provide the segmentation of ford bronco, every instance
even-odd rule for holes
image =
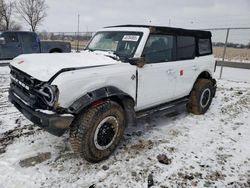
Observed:
[[[97,32],[83,52],[70,54],[35,54],[18,56],[10,63],[11,75],[11,81],[9,93],[9,100],[31,121],[54,135],[61,136],[66,130],[70,131],[70,142],[73,150],[90,162],[98,162],[109,157],[122,138],[125,127],[135,125],[137,118],[160,111],[172,112],[180,107],[185,106],[188,112],[199,115],[204,113],[208,110],[216,91],[216,81],[213,77],[215,62],[212,52],[211,33],[206,31],[142,25],[124,25],[105,28]]]

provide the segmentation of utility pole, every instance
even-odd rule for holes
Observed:
[[[169,23],[168,26],[171,27],[171,19],[169,19]]]
[[[228,28],[227,31],[225,43],[223,52],[222,61],[224,63],[226,52],[228,41],[229,34],[230,30],[230,28]],[[222,64],[220,71],[220,74],[219,79],[221,79],[222,78],[223,66]]]
[[[86,35],[85,35],[87,40],[89,40],[90,36],[88,30],[88,24],[86,27]]]
[[[79,39],[80,25],[80,14],[78,14],[78,24],[77,37],[77,52],[81,52],[79,50]]]

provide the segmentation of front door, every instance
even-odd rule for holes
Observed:
[[[176,77],[177,73],[175,67],[175,63],[173,60],[175,56],[175,37],[170,35],[151,35],[148,40],[144,50],[143,55],[145,58],[146,63],[143,68],[138,68],[138,81],[137,106],[137,110],[140,110],[151,107],[170,101],[174,96]]]
[[[22,54],[22,49],[20,41],[18,38],[18,35],[14,32],[6,32],[2,34],[2,36],[5,40],[5,44],[1,45],[1,59],[12,59],[21,54]]]

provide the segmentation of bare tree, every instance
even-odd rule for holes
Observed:
[[[4,30],[4,25],[2,13],[2,0],[0,0],[0,31]]]
[[[14,2],[10,1],[9,3],[6,3],[5,0],[0,0],[0,21],[1,19],[2,30],[10,30],[13,28],[11,27],[17,24],[12,19],[14,12]]]
[[[16,8],[17,12],[30,26],[32,31],[35,32],[37,29],[38,25],[40,25],[47,15],[46,11],[47,11],[48,6],[46,5],[45,0],[19,0],[16,4]]]
[[[11,23],[11,30],[14,31],[20,31],[22,28],[23,27],[19,24],[15,23]]]
[[[3,22],[1,14],[0,15],[0,31],[4,30],[3,29]]]

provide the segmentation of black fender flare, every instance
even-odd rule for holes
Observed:
[[[192,88],[189,94],[190,96],[192,91],[192,90],[194,86],[197,81],[197,80],[202,78],[211,80],[211,81],[213,85],[213,95],[211,96],[215,97],[216,92],[217,88],[217,83],[216,79],[213,78],[211,74],[212,73],[210,73],[207,71],[202,71],[204,72],[200,73],[193,84]]]
[[[189,94],[190,95],[194,86],[198,79],[200,79],[205,78],[203,79],[208,79],[212,80],[212,77],[211,73],[210,73],[207,71],[202,71],[202,73],[201,71],[199,75],[198,75],[193,83],[191,90]]]
[[[110,99],[115,98],[119,99],[120,104],[123,106],[125,112],[126,120],[126,124],[128,125],[132,125],[132,126],[136,124],[136,116],[134,108],[135,104],[135,102],[133,98],[128,94],[124,92],[116,87],[112,86],[106,86],[93,91],[87,93],[76,100],[68,109],[69,112],[73,114],[78,114],[82,111],[87,108],[96,101],[104,99]]]

